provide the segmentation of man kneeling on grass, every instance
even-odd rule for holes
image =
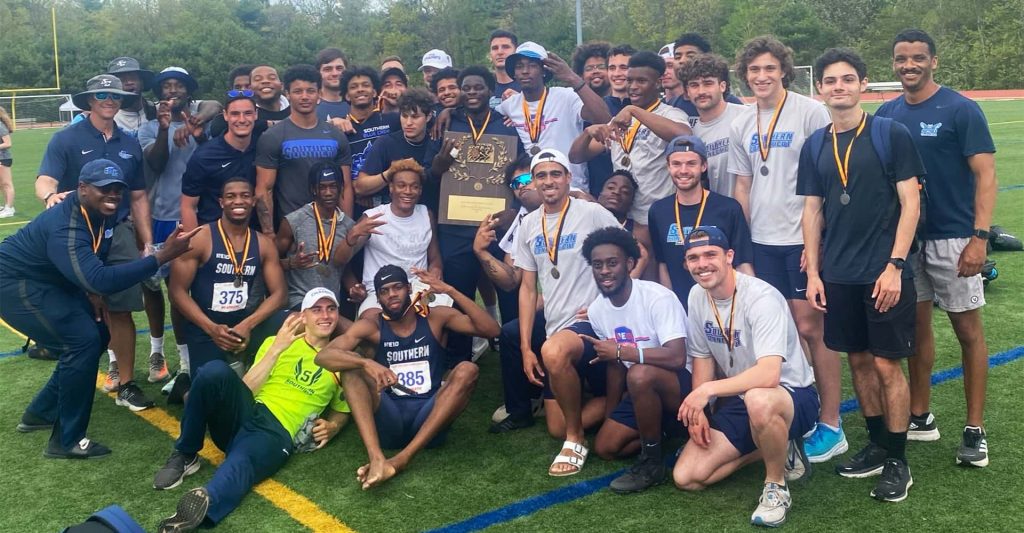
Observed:
[[[178,503],[176,514],[162,521],[159,526],[160,533],[193,531],[202,524],[215,525],[235,509],[254,485],[277,472],[294,452],[318,450],[328,443],[349,420],[348,406],[342,399],[342,390],[335,376],[314,364],[314,357],[329,341],[339,319],[337,297],[328,289],[319,286],[306,293],[298,314],[289,315],[275,337],[267,338],[258,351],[252,368],[240,379],[224,360],[212,360],[198,370],[192,384],[181,423],[181,434],[167,463],[155,475],[154,488],[169,489],[179,486],[184,477],[198,471],[200,452],[207,429],[214,443],[227,455],[207,485],[187,492]]]
[[[787,481],[805,477],[811,469],[803,450],[802,436],[814,428],[820,404],[811,369],[802,353],[798,333],[782,294],[762,280],[737,272],[732,266],[733,252],[724,233],[714,226],[699,226],[686,237],[684,249],[687,268],[697,283],[689,292],[687,352],[692,359],[693,391],[687,395],[678,411],[678,419],[688,427],[690,436],[672,472],[676,486],[684,490],[700,490],[721,480],[747,464],[762,460],[767,471],[762,495],[750,521],[756,525],[776,527],[784,523],[791,499]],[[717,398],[710,415],[706,410],[710,398]]]
[[[385,265],[373,276],[374,289],[383,310],[377,317],[360,319],[347,331],[316,356],[316,363],[332,371],[343,371],[342,381],[352,414],[368,453],[369,463],[357,469],[357,479],[365,490],[383,483],[405,469],[421,448],[442,445],[448,428],[465,408],[475,387],[479,368],[464,357],[454,357],[459,363],[445,376],[448,363],[444,340],[449,332],[486,338],[497,337],[501,328],[486,310],[433,274],[413,268],[412,273],[430,289],[412,296],[410,284],[405,269],[392,265]],[[432,293],[449,295],[464,313],[449,307],[428,307],[427,302]],[[376,347],[374,358],[364,358],[353,351],[363,341]],[[402,450],[390,458],[385,457],[382,448]]]

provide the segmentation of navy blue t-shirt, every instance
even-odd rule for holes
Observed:
[[[630,105],[631,102],[628,96],[623,98],[615,97],[609,94],[603,97],[604,100],[612,117],[618,114],[625,106]]]
[[[695,282],[686,267],[683,241],[692,229],[700,210],[700,203],[690,206],[679,204],[680,221],[684,227],[682,237],[678,229],[675,217],[676,198],[675,194],[652,203],[649,213],[649,226],[655,257],[659,263],[665,263],[672,283],[672,289],[684,307],[688,307],[688,299],[690,291]],[[733,265],[738,266],[744,263],[752,263],[753,251],[749,228],[740,205],[735,199],[709,191],[700,226],[716,226],[725,233],[734,251]]]
[[[204,143],[197,148],[189,160],[182,178],[182,195],[198,197],[197,220],[200,225],[215,221],[221,217],[222,210],[218,201],[223,184],[229,178],[239,176],[246,178],[255,186],[255,173],[256,143],[253,138],[245,151],[239,151],[225,141],[223,135]]]
[[[396,113],[383,113],[376,111],[366,119],[358,123],[353,120],[352,125],[356,132],[347,133],[352,156],[351,176],[355,179],[362,167],[376,139],[394,132],[401,132],[400,116]]]
[[[966,158],[981,153],[995,153],[995,147],[984,115],[977,103],[946,87],[941,87],[938,92],[920,104],[908,104],[903,95],[882,105],[877,111],[877,116],[890,117],[906,126],[916,146],[927,171],[927,216],[922,238],[929,239],[968,238],[974,231],[975,178]]]
[[[399,126],[397,131],[376,139],[362,163],[361,172],[370,175],[380,174],[389,168],[393,162],[404,159],[411,158],[429,171],[431,161],[426,159],[428,147],[433,143],[427,134],[419,143],[411,143],[406,140],[403,132]],[[437,203],[437,187],[431,187],[429,183],[425,183],[420,202],[436,213]],[[387,186],[371,196],[375,206],[391,202]]]
[[[346,118],[350,110],[350,104],[344,100],[333,102],[320,100],[317,105],[316,112],[319,119],[326,122],[334,118]]]
[[[117,164],[122,170],[128,185],[115,216],[116,221],[123,221],[130,213],[131,191],[145,190],[145,184],[142,165],[142,149],[137,139],[123,132],[120,128],[115,126],[109,140],[86,119],[60,130],[51,137],[41,162],[38,174],[52,177],[58,180],[58,193],[77,189],[81,169],[88,162],[99,159],[107,159]]]
[[[871,140],[870,129],[873,118],[869,115],[863,132],[856,140],[850,152],[849,177],[846,188],[850,203],[846,205],[839,203],[843,188],[835,161],[830,127],[825,128],[824,143],[818,161],[812,161],[810,142],[805,142],[801,151],[796,191],[798,195],[823,197],[824,245],[820,266],[822,279],[830,283],[857,284],[873,283],[886,267],[891,256],[901,210],[895,185],[899,182],[924,175],[924,167],[907,129],[895,121],[891,131],[892,167],[893,175],[887,176]],[[844,155],[856,133],[855,129],[837,134],[839,155]],[[914,269],[904,268],[901,273],[904,278],[912,277]]]
[[[496,109],[502,100],[502,96],[507,89],[511,89],[516,92],[521,92],[521,88],[518,81],[514,80],[507,83],[496,82],[495,89],[490,100],[489,104],[492,109]]]

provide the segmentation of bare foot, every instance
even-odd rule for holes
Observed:
[[[363,476],[361,480],[363,490],[367,490],[383,483],[397,474],[399,470],[390,460],[381,460],[372,462],[360,469]]]

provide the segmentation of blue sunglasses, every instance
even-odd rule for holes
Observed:
[[[228,98],[254,98],[254,91],[246,89],[247,90],[237,90],[233,89],[226,92]]]
[[[532,174],[528,172],[516,176],[510,181],[509,186],[512,190],[516,190],[531,183],[532,181]]]
[[[115,93],[102,92],[98,92],[93,94],[94,98],[101,101],[110,98],[115,101],[119,101],[123,99],[123,95]]]

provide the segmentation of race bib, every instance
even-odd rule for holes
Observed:
[[[414,391],[418,394],[424,394],[429,393],[432,388],[431,374],[428,360],[394,364],[390,365],[390,369],[397,375],[400,384]],[[396,388],[391,390],[397,395],[402,396],[408,395]]]
[[[233,282],[227,282],[225,283],[215,283],[213,287],[213,291],[211,307],[211,311],[226,313],[238,311],[245,309],[248,297],[248,283],[244,281],[240,287],[235,287]]]

